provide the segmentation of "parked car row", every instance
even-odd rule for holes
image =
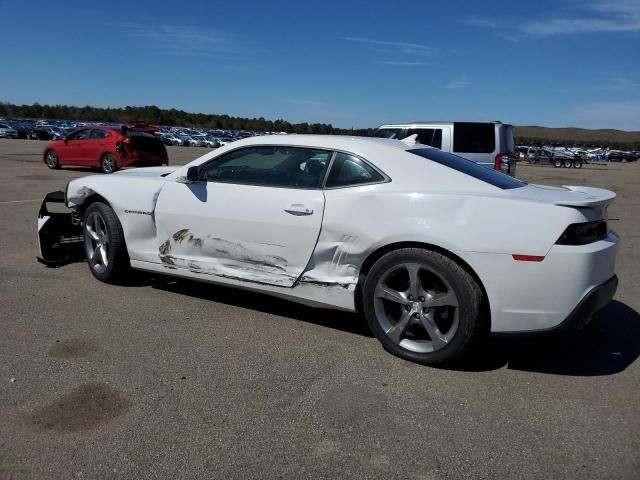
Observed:
[[[519,160],[525,160],[529,163],[551,163],[558,167],[573,167],[580,168],[581,164],[585,162],[611,161],[628,162],[637,161],[640,157],[640,151],[625,151],[599,147],[587,149],[574,146],[553,146],[549,145],[537,146],[516,146]]]

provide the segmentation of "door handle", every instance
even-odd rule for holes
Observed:
[[[303,216],[312,215],[313,213],[313,209],[306,208],[304,205],[300,204],[293,204],[286,208],[285,207],[284,211],[292,215],[297,216]]]

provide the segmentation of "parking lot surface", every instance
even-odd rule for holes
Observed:
[[[453,369],[435,369],[408,363],[385,352],[359,316],[326,310],[316,310],[256,294],[192,282],[143,277],[135,285],[124,287],[101,284],[92,277],[85,262],[52,269],[37,263],[36,215],[45,192],[62,189],[70,179],[95,172],[78,168],[50,171],[39,158],[45,141],[0,140],[0,405],[0,478],[330,478],[516,478],[637,479],[640,471],[640,197],[640,163],[587,166],[580,170],[518,164],[518,176],[527,181],[557,185],[592,185],[614,190],[619,195],[610,210],[611,227],[623,237],[617,265],[620,285],[614,301],[583,331],[568,339],[488,340],[471,360]],[[209,150],[203,148],[168,147],[172,164],[183,164]]]

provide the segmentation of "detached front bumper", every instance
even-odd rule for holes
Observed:
[[[39,252],[38,261],[47,265],[55,267],[81,259],[83,254],[82,247],[83,238],[81,221],[75,211],[66,209],[64,191],[56,191],[46,194],[38,214],[38,234]],[[51,211],[50,207],[55,210],[54,206],[63,211]]]

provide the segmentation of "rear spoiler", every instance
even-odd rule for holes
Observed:
[[[48,209],[48,204],[65,204],[65,194],[62,190],[48,193],[45,197],[38,213],[38,236],[39,252],[38,261],[49,266],[56,267],[82,259],[83,255],[82,246],[83,238],[81,221],[76,211],[70,210],[62,213],[52,212]]]
[[[563,186],[572,191],[583,193],[588,196],[585,198],[573,200],[562,200],[555,202],[558,205],[574,207],[579,207],[594,208],[608,205],[613,202],[616,196],[616,193],[608,190],[598,188],[581,186]]]

